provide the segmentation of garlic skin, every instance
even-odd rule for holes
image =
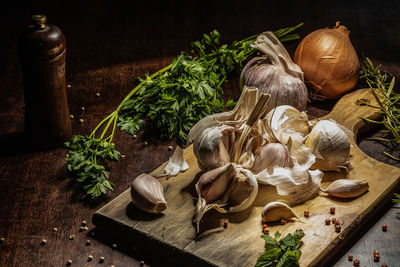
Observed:
[[[183,172],[187,170],[189,167],[185,160],[183,156],[183,149],[179,146],[177,146],[172,156],[173,157],[170,157],[169,161],[164,170],[164,175],[161,176],[175,176],[179,174],[179,172]]]
[[[266,93],[272,95],[267,108],[267,112],[277,106],[284,105],[290,105],[302,111],[306,109],[308,94],[303,78],[303,74],[299,66],[294,64],[284,47],[272,32],[265,32],[257,37],[256,41],[252,46],[262,52],[263,56],[253,58],[246,64],[242,71],[240,78],[240,86],[242,89],[244,85],[257,87],[261,93]]]
[[[250,170],[255,174],[265,170],[272,172],[272,168],[276,166],[283,167],[288,167],[290,164],[289,150],[283,144],[279,143],[267,143],[262,146],[258,147],[255,153],[253,166]]]
[[[164,197],[163,188],[159,180],[152,176],[144,173],[134,179],[131,185],[131,196],[133,204],[140,209],[146,212],[155,214],[159,214],[167,208],[167,203]]]
[[[276,222],[281,220],[282,219],[288,220],[292,218],[296,218],[301,221],[299,218],[288,205],[282,202],[271,202],[265,205],[262,212],[262,221],[266,223],[271,222]]]
[[[354,180],[340,179],[333,182],[329,185],[327,189],[323,190],[321,187],[321,191],[327,193],[332,196],[340,198],[355,198],[362,195],[363,194],[368,191],[369,187],[368,182],[364,180]]]
[[[305,144],[316,157],[316,160],[312,167],[314,169],[319,169],[325,171],[340,171],[341,168],[346,168],[350,155],[350,142],[347,135],[337,123],[331,120],[321,120],[315,125],[306,139]]]

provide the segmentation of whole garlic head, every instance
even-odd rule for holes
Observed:
[[[340,168],[346,168],[350,154],[350,142],[347,135],[337,123],[330,120],[321,120],[314,126],[306,140],[305,144],[316,157],[316,161],[311,168],[327,171],[340,171]]]

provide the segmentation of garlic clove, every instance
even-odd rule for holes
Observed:
[[[164,174],[168,176],[175,176],[179,174],[179,172],[182,172],[187,170],[189,166],[188,165],[185,160],[183,156],[183,149],[179,146],[177,146],[172,156],[173,157],[170,157],[169,161],[164,170]]]
[[[337,123],[331,120],[321,120],[315,125],[306,139],[305,144],[316,157],[316,161],[311,168],[326,171],[340,171],[341,168],[346,168],[350,155],[350,142],[347,135]]]
[[[296,218],[301,221],[299,218],[290,207],[286,204],[282,202],[270,202],[264,206],[262,213],[262,221],[266,223],[279,221],[282,219],[288,220],[294,218]]]
[[[131,195],[133,204],[140,209],[144,211],[149,213],[158,214],[167,208],[167,203],[164,197],[163,188],[159,180],[152,176],[147,174],[141,174],[134,179],[131,185]]]
[[[252,172],[256,174],[264,170],[272,172],[273,167],[277,166],[282,167],[288,167],[290,163],[289,152],[287,148],[283,144],[279,143],[267,143],[262,146],[258,147],[255,153],[255,157],[253,166],[251,169]]]
[[[331,183],[326,190],[321,189],[321,191],[327,193],[332,196],[340,198],[354,198],[360,196],[366,192],[368,191],[369,187],[368,182],[364,180],[354,180],[340,179]]]

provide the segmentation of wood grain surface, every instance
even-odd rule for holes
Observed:
[[[184,156],[190,169],[171,179],[161,178],[168,207],[161,215],[147,215],[132,206],[129,189],[95,213],[93,219],[94,224],[102,231],[112,236],[117,236],[127,243],[139,235],[143,236],[149,244],[159,243],[161,255],[168,255],[173,249],[193,255],[193,260],[201,265],[230,266],[253,266],[258,256],[262,254],[264,247],[263,240],[259,238],[261,230],[261,212],[264,204],[284,198],[277,195],[275,188],[271,186],[261,186],[253,206],[245,211],[229,215],[212,212],[205,214],[201,229],[204,234],[197,236],[192,222],[195,206],[196,193],[193,187],[201,173],[191,147],[185,150]],[[272,225],[270,229],[271,233],[278,231],[285,235],[300,227],[305,233],[300,266],[320,266],[325,263],[359,230],[362,222],[370,218],[377,210],[400,185],[400,169],[377,161],[364,154],[357,146],[355,138],[351,138],[350,172],[325,172],[322,182],[323,189],[331,182],[338,179],[364,179],[369,182],[370,191],[356,199],[346,200],[331,198],[321,195],[293,208],[298,216],[308,209],[311,214],[309,218],[302,218],[305,223],[296,220],[285,225]],[[377,104],[369,89],[360,89],[344,96],[336,105],[331,112],[321,119],[333,119],[353,132],[355,137],[365,124],[363,118],[377,119],[376,109],[365,105],[360,107],[358,99],[363,99],[373,105]],[[334,217],[341,222],[342,233],[336,233],[333,225],[325,226],[325,219]],[[224,220],[230,220],[229,227],[224,231],[221,225]],[[156,176],[162,174],[165,164],[152,173]],[[329,215],[329,207],[335,207],[336,215]],[[180,263],[172,258],[167,258],[173,263]],[[121,231],[124,236],[118,236]]]
[[[82,220],[87,220],[90,231],[94,228],[90,219],[95,211],[126,190],[132,178],[143,172],[149,173],[166,161],[173,154],[167,150],[168,145],[175,146],[175,141],[149,140],[141,132],[136,140],[117,130],[114,141],[119,151],[127,156],[117,164],[110,164],[111,180],[117,185],[107,198],[98,201],[90,201],[75,193],[73,179],[66,171],[64,158],[67,150],[61,148],[45,151],[32,150],[24,138],[24,102],[22,78],[16,44],[18,35],[31,21],[31,14],[46,13],[49,22],[60,27],[66,36],[67,44],[67,73],[69,108],[75,118],[72,122],[74,134],[87,134],[107,115],[115,108],[136,83],[135,77],[154,72],[169,64],[178,53],[190,50],[190,42],[199,39],[203,33],[218,29],[221,33],[223,42],[231,42],[262,31],[294,25],[302,21],[306,24],[298,31],[302,36],[318,28],[334,25],[336,20],[341,20],[351,31],[351,39],[358,53],[363,52],[396,76],[400,74],[398,24],[399,3],[391,1],[358,0],[350,2],[342,0],[328,2],[324,1],[274,1],[193,1],[135,2],[135,6],[116,1],[99,0],[75,2],[35,1],[27,3],[16,1],[4,3],[0,9],[0,21],[2,28],[0,47],[0,236],[5,238],[5,243],[0,246],[0,266],[64,266],[68,259],[72,259],[74,266],[95,266],[102,255],[106,258],[102,266],[139,266],[139,261],[154,257],[155,253],[145,255],[141,249],[147,250],[146,245],[139,236],[129,248],[132,257],[122,252],[123,246],[118,243],[118,250],[112,250],[111,245],[116,242],[115,238],[97,233],[93,238],[87,231],[79,232]],[[370,155],[388,163],[395,164],[380,152],[390,149],[367,138],[376,135],[376,131],[360,137],[360,147]],[[310,117],[319,117],[327,114],[336,101],[310,103],[308,110]],[[237,99],[239,95],[237,81],[233,78],[224,86],[225,97]],[[361,238],[362,234],[356,236],[352,243],[373,250],[375,246]],[[369,220],[362,233],[366,233],[391,205],[385,207],[380,215]],[[284,44],[292,54],[298,42]],[[360,251],[360,257],[370,258],[369,252]],[[48,241],[44,247],[39,244],[44,237]],[[95,256],[92,262],[86,261],[89,254]],[[388,232],[398,228],[394,221]],[[344,255],[351,246],[335,255]],[[187,255],[180,258],[183,264],[188,260]],[[91,240],[91,246],[84,246],[87,239]],[[75,234],[75,240],[69,240],[69,234]],[[390,241],[381,237],[382,244]],[[79,124],[79,118],[83,118],[85,123]],[[143,145],[145,140],[149,141],[149,146]],[[57,232],[51,231],[55,227],[59,228]],[[82,105],[87,109],[82,112]],[[98,91],[102,96],[96,97]]]

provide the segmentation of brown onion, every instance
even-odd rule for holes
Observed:
[[[356,85],[359,75],[359,70],[360,66],[358,57],[350,41],[349,37],[350,31],[338,21],[333,29],[322,29],[312,32],[303,39],[295,51],[294,62],[299,65],[304,73],[305,84],[310,87],[323,97],[330,99],[338,98],[346,92],[350,90]]]

